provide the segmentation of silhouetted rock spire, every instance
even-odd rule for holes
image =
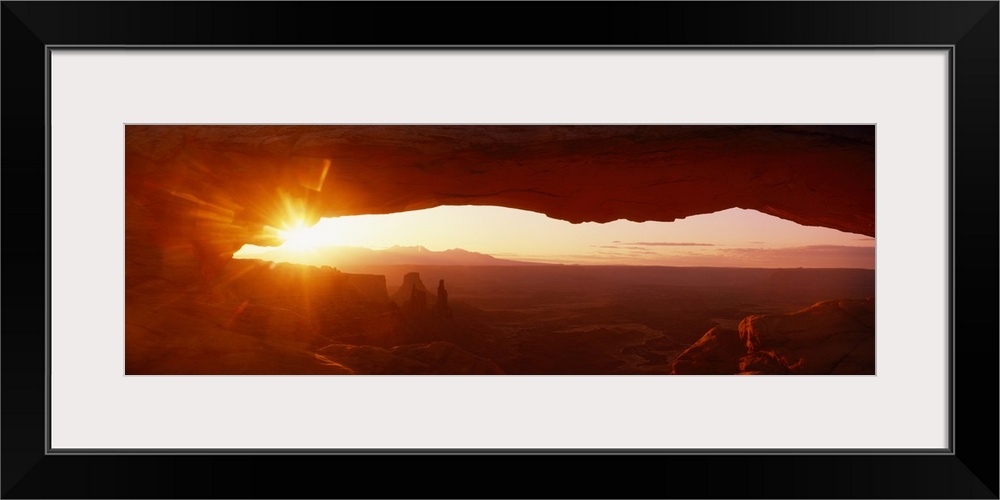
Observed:
[[[449,318],[451,317],[451,312],[448,303],[448,293],[444,285],[444,280],[440,279],[437,291],[437,297],[436,312],[440,317]]]
[[[427,289],[422,281],[418,272],[411,272],[404,275],[402,284],[392,298],[406,313],[417,316],[430,312],[428,308],[430,297],[434,296],[433,292]],[[444,280],[440,279],[436,293],[436,302],[433,307],[434,315],[444,318],[451,318],[452,314],[448,300],[448,292],[445,288]]]
[[[417,285],[413,285],[411,291],[410,298],[407,304],[407,311],[413,314],[420,314],[426,311],[427,300],[427,296],[426,292],[417,289]]]

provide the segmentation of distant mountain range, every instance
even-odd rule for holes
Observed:
[[[538,263],[499,259],[489,255],[455,248],[443,251],[432,251],[422,246],[395,246],[380,250],[358,247],[323,247],[310,252],[280,250],[276,248],[266,252],[245,256],[249,258],[318,266],[345,267],[398,265],[451,266],[513,266],[534,265]]]

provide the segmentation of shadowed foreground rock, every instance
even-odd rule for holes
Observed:
[[[676,359],[673,366],[673,373],[686,375],[711,374],[729,374],[739,372],[739,358],[746,353],[746,347],[736,330],[719,327],[714,327]]]
[[[498,375],[504,373],[495,362],[472,354],[448,342],[439,341],[426,344],[405,345],[387,349],[372,346],[332,345],[320,349],[316,355],[321,364],[344,369],[354,374],[385,375]]]
[[[737,332],[716,327],[680,355],[673,364],[673,374],[875,374],[875,299],[861,300],[836,300],[821,302],[797,312],[785,314],[751,315],[741,321]]]
[[[392,309],[382,276],[352,276],[330,270],[319,273],[232,263],[232,256],[243,244],[279,245],[281,228],[314,224],[322,217],[403,212],[445,205],[493,205],[533,211],[571,222],[666,221],[733,208],[751,209],[806,225],[822,226],[869,236],[875,235],[875,126],[438,126],[183,126],[129,125],[125,127],[125,205],[126,373],[244,373],[319,372],[356,371],[331,356],[329,364],[301,363],[314,347],[337,342],[391,346],[403,343],[400,312]],[[738,331],[747,348],[734,362],[732,334],[719,330],[679,360],[679,371],[701,369],[769,373],[873,373],[875,331],[865,329],[865,312],[843,302],[812,313],[747,318]],[[388,364],[436,361],[447,365],[462,352],[432,344],[413,352],[368,350]]]
[[[126,375],[165,374],[200,375],[407,374],[503,374],[503,370],[491,360],[473,354],[451,342],[409,338],[424,324],[408,322],[387,294],[384,276],[347,274],[334,269],[246,260],[233,260],[207,284],[181,286],[165,282],[153,282],[126,290]],[[463,328],[448,324],[457,333]]]

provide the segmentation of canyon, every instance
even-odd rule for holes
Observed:
[[[323,217],[401,212],[443,205],[492,205],[529,210],[569,222],[668,221],[734,207],[752,209],[805,225],[822,226],[867,236],[875,236],[875,146],[873,126],[474,125],[277,125],[271,126],[129,125],[125,127],[125,211],[126,373],[213,373],[282,374],[384,373],[383,365],[406,366],[415,373],[492,373],[538,369],[539,363],[516,364],[498,346],[494,327],[480,321],[481,313],[463,315],[462,291],[455,289],[454,318],[407,318],[394,308],[386,275],[342,272],[336,269],[233,260],[232,254],[246,244],[274,246],[281,242],[273,230],[300,218],[308,226]],[[719,327],[702,346],[719,343],[744,358],[758,351],[735,349],[731,333],[740,316],[715,325],[700,323],[696,339],[690,330],[668,348],[650,351],[649,346],[671,343],[641,328],[600,327],[606,347],[614,352],[652,352],[665,360],[652,371],[681,373],[696,356],[692,351],[679,366],[666,358],[692,347],[706,331]],[[873,299],[873,287],[851,296],[824,295],[815,301]],[[813,304],[795,304],[796,309],[741,311],[753,314],[789,314]],[[766,362],[737,361],[737,372],[767,372],[753,368]],[[779,359],[784,368],[810,365],[787,356]],[[600,372],[621,370],[621,362],[590,367]],[[490,332],[479,336],[462,334],[462,329]],[[461,360],[461,366],[447,367],[443,359]],[[375,365],[356,362],[361,358],[383,360]],[[865,374],[875,365],[855,363]],[[325,307],[309,309],[320,296]],[[715,282],[723,290],[731,284]]]

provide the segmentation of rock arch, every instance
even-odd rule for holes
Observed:
[[[279,226],[296,213],[312,224],[321,217],[389,213],[448,205],[495,205],[534,211],[571,222],[607,222],[619,219],[667,221],[736,207],[756,210],[805,225],[822,226],[869,236],[875,235],[875,126],[670,126],[625,125],[507,126],[432,125],[410,126],[131,126],[125,130],[126,286],[151,276],[168,277],[174,281],[196,281],[211,276],[244,244],[278,244],[265,226]]]

